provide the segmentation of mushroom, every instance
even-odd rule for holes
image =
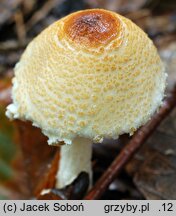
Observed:
[[[91,164],[92,142],[101,143],[104,138],[113,139],[117,139],[121,134],[128,133],[133,134],[135,130],[148,121],[160,105],[161,105],[164,93],[166,77],[164,70],[164,66],[153,43],[143,31],[130,20],[114,12],[101,9],[91,9],[73,13],[59,20],[48,27],[40,34],[28,45],[21,58],[15,67],[15,76],[13,79],[13,84],[12,95],[13,103],[7,107],[6,115],[11,119],[19,119],[32,121],[34,126],[41,128],[42,132],[47,136],[49,145],[66,144],[61,146],[61,158],[59,164],[59,169],[57,175],[57,188],[62,188],[72,182],[82,170],[90,174],[90,182],[92,178]]]

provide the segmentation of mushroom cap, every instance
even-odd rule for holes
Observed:
[[[155,111],[161,105],[165,87],[166,77],[163,64],[161,61],[156,49],[152,42],[144,32],[130,20],[116,13],[110,11],[99,9],[92,9],[73,13],[59,20],[51,25],[43,31],[28,45],[19,62],[15,67],[15,76],[13,80],[13,87],[12,92],[13,104],[9,105],[6,112],[8,117],[13,118],[18,118],[32,121],[35,126],[40,127],[45,135],[49,138],[48,143],[53,144],[62,141],[70,145],[76,136],[92,139],[95,142],[101,142],[105,138],[111,138],[116,139],[120,134],[127,133],[132,133],[139,127],[147,122]]]

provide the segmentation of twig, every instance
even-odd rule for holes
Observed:
[[[16,31],[18,38],[18,40],[20,44],[24,44],[26,39],[26,31],[24,23],[24,19],[23,14],[21,10],[19,10],[14,14],[14,18],[16,26]]]
[[[0,28],[1,26],[1,25],[5,25],[13,16],[14,11],[16,11],[16,10],[21,4],[23,0],[12,0],[14,1],[1,0],[0,3]]]
[[[25,43],[21,44],[23,43],[19,43],[19,41],[15,40],[9,40],[2,42],[0,42],[0,53],[3,53],[13,51],[17,51],[21,49],[24,49],[31,40],[30,38],[29,38],[25,40]]]
[[[51,1],[46,1],[46,2],[40,10],[39,10],[35,13],[34,14],[31,18],[26,24],[26,31],[29,31],[33,26],[46,17],[51,10],[56,6],[56,4],[62,3],[63,0],[49,0]]]
[[[106,171],[100,178],[93,187],[85,198],[85,199],[90,200],[99,199],[101,196],[105,191],[109,185],[117,176],[122,169],[141,146],[147,139],[156,128],[164,119],[176,106],[176,85],[175,87],[168,97],[165,100],[163,105],[159,111],[150,121],[150,122],[137,131],[129,143],[124,148],[120,153],[115,159]]]

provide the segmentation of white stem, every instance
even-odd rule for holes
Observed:
[[[92,144],[91,140],[84,138],[76,138],[71,145],[65,145],[61,146],[60,158],[59,165],[59,170],[56,177],[56,187],[58,188],[62,188],[69,184],[73,182],[74,179],[78,176],[80,172],[84,171],[88,173],[90,178],[90,184],[92,181],[92,170],[91,166],[92,148]]]

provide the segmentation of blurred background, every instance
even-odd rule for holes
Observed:
[[[45,137],[40,133],[39,129],[31,127],[30,123],[14,122],[10,122],[5,116],[5,107],[10,103],[11,79],[13,76],[13,68],[27,45],[34,37],[50,24],[62,17],[74,11],[90,8],[102,8],[112,10],[121,14],[131,19],[147,33],[154,42],[158,49],[161,57],[165,63],[168,76],[168,80],[167,93],[171,90],[176,82],[176,0],[68,0],[0,0],[0,199],[30,199],[36,196],[37,192],[43,183],[43,174],[51,171],[49,167],[57,150],[47,146]],[[120,175],[110,186],[102,198],[103,199],[176,199],[176,186],[175,182],[176,176],[176,111],[174,111],[162,124],[142,148],[124,169]],[[115,143],[110,143],[109,145],[103,144],[100,147],[94,146],[93,160],[94,174],[94,181],[96,181],[112,161],[113,159],[130,138],[125,136]],[[41,157],[41,148],[44,154]],[[52,175],[49,184],[52,184]]]

